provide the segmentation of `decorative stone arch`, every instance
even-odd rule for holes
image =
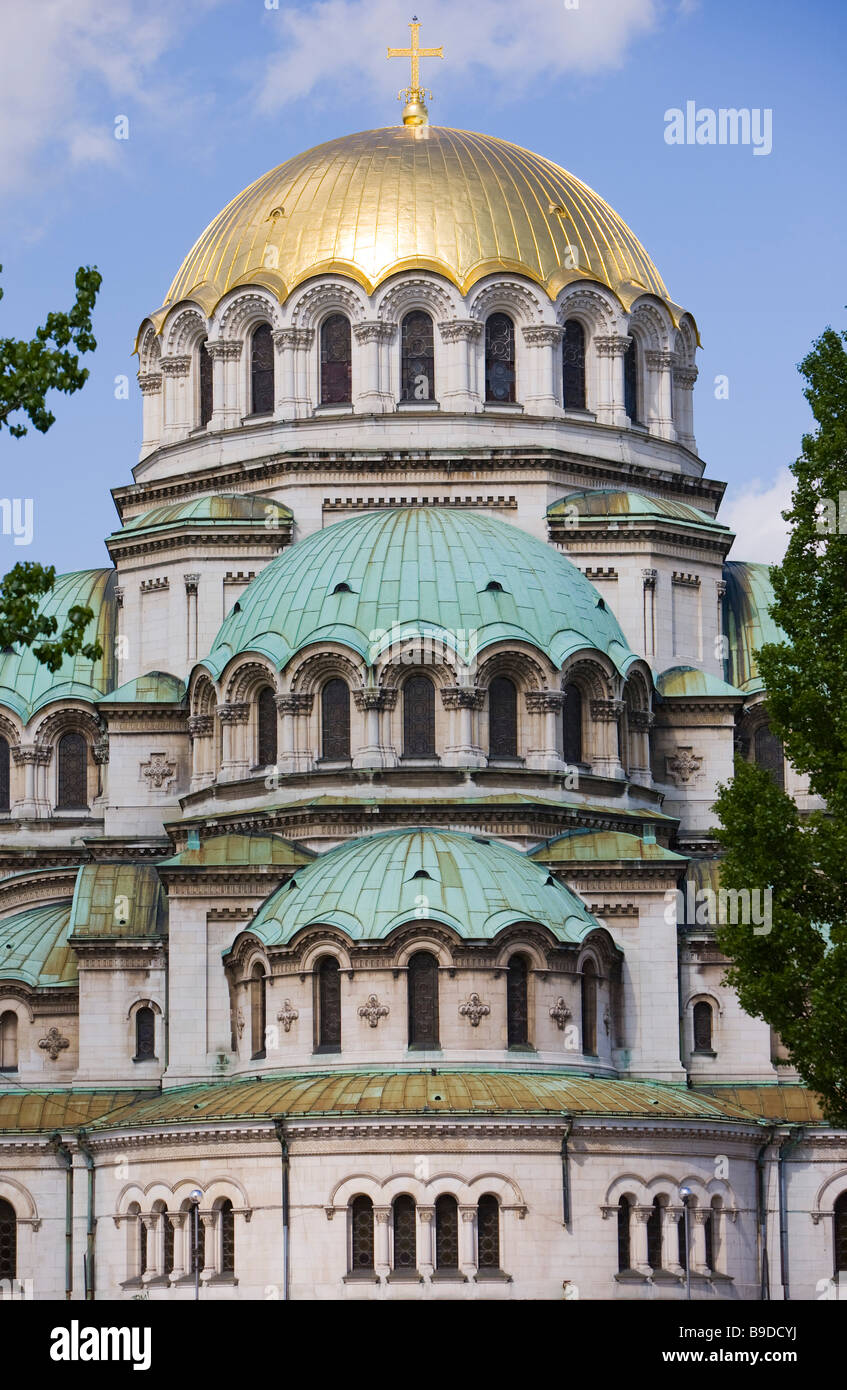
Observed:
[[[0,708],[0,735],[8,741],[10,749],[20,746],[22,735],[22,727],[20,719],[10,711]]]
[[[646,1180],[638,1174],[630,1172],[619,1175],[608,1185],[602,1206],[605,1217],[617,1209],[621,1197],[626,1197],[635,1205],[648,1205],[647,1197],[648,1187]]]
[[[189,710],[188,730],[191,749],[191,792],[198,790],[214,781],[220,762],[220,730],[216,715],[218,696],[215,684],[209,672],[204,667],[197,667],[190,677],[188,694]]]
[[[640,298],[631,306],[628,325],[629,334],[636,332],[643,349],[665,352],[671,351],[676,330],[671,316],[665,305],[655,297],[645,296]]]
[[[339,279],[310,284],[293,292],[289,302],[289,318],[292,326],[315,331],[329,314],[337,312],[345,314],[353,324],[363,321],[367,316],[369,302],[364,290],[354,282]]]
[[[495,969],[502,971],[507,970],[509,961],[513,955],[523,955],[529,958],[531,971],[549,971],[547,952],[551,944],[549,932],[539,924],[528,920],[526,922],[514,923],[498,932],[493,944],[495,948]]]
[[[311,926],[301,930],[298,934],[296,940],[299,955],[298,968],[301,975],[313,973],[319,960],[326,956],[333,956],[338,962],[340,970],[349,973],[353,970],[350,950],[352,942],[336,929],[329,927]]]
[[[36,1202],[29,1189],[11,1175],[7,1173],[0,1176],[0,1198],[9,1202],[14,1208],[18,1225],[25,1224],[30,1225],[34,1230],[38,1230],[41,1223]]]
[[[15,1013],[19,1023],[34,1023],[33,993],[32,988],[22,982],[7,980],[0,977],[0,1014],[11,1011]],[[0,931],[3,923],[0,922]]]
[[[418,274],[394,278],[381,287],[376,297],[376,313],[379,320],[399,326],[405,314],[414,310],[423,310],[433,317],[433,328],[441,320],[455,317],[461,310],[461,300],[448,282],[439,280],[435,275],[429,276]]]
[[[210,325],[208,319],[199,306],[187,302],[172,309],[162,328],[161,339],[164,345],[162,356],[168,358],[181,357],[192,354],[201,341],[210,336]]]
[[[591,701],[616,699],[618,674],[611,661],[603,654],[593,649],[587,648],[571,655],[562,667],[560,682],[562,688],[572,682],[579,684]]]
[[[694,319],[688,314],[683,314],[675,332],[674,341],[674,348],[679,366],[696,370],[697,330]]]
[[[218,1201],[228,1198],[233,1201],[235,1207],[241,1209],[250,1209],[251,1204],[245,1187],[233,1173],[217,1174],[206,1181],[188,1177],[179,1179],[174,1182],[174,1195],[177,1199],[181,1191],[187,1188],[189,1192],[199,1188],[204,1194],[203,1208],[210,1207]]]
[[[757,691],[757,695],[745,704],[738,718],[736,736],[737,749],[749,761],[753,760],[755,734],[764,726],[769,726],[770,722],[765,693]]]
[[[340,677],[346,680],[352,692],[365,686],[367,670],[364,660],[355,652],[346,652],[341,646],[334,648],[324,648],[320,652],[300,653],[291,660],[285,670],[288,689],[293,693],[305,693],[316,695],[328,679]]]
[[[479,662],[476,679],[477,686],[487,691],[493,679],[500,676],[506,676],[514,682],[519,691],[548,689],[556,677],[556,670],[544,654],[526,644],[512,644],[508,646],[488,648],[485,655]]]
[[[650,785],[652,781],[650,741],[650,732],[653,722],[651,707],[651,695],[652,679],[646,663],[639,662],[630,667],[622,691],[621,737],[620,742],[622,763],[630,780],[643,785]]]
[[[561,291],[557,298],[555,309],[556,322],[562,327],[569,319],[578,319],[585,330],[587,344],[594,335],[618,334],[624,331],[626,318],[619,300],[608,290],[594,282],[573,282]]]
[[[392,968],[406,970],[410,957],[419,951],[428,951],[437,958],[439,969],[453,969],[455,964],[455,951],[461,942],[458,934],[444,924],[424,918],[413,922],[406,922],[395,928],[386,940],[386,949],[393,953]]]
[[[49,815],[58,804],[59,780],[59,747],[62,737],[69,732],[82,735],[86,745],[85,774],[85,794],[87,806],[102,793],[102,764],[106,759],[100,755],[108,746],[103,726],[91,708],[79,705],[52,709],[32,724],[32,740],[37,752],[35,771],[35,802],[45,807]]]
[[[266,685],[270,685],[277,694],[281,691],[278,671],[269,659],[259,655],[243,654],[230,664],[224,684],[224,698],[227,703],[238,703],[254,699],[258,690]]]
[[[213,714],[218,700],[218,694],[214,680],[208,670],[203,667],[199,667],[192,673],[189,684],[189,707],[191,716],[200,716]]]
[[[547,320],[548,314],[540,295],[525,282],[511,277],[504,277],[493,280],[488,279],[483,285],[475,287],[468,299],[468,312],[471,319],[483,324],[492,313],[501,312],[509,314],[518,326],[541,324]]]
[[[89,708],[82,706],[54,709],[31,726],[31,736],[34,742],[44,745],[55,744],[62,733],[69,731],[81,732],[88,740],[94,742],[103,734],[103,727],[98,716]]]
[[[432,678],[437,689],[455,685],[467,668],[459,655],[436,638],[425,633],[412,634],[412,624],[405,628],[398,629],[398,639],[378,654],[372,664],[376,683],[380,689],[399,691],[407,678],[413,674],[427,674]]]
[[[239,340],[246,344],[253,330],[261,324],[266,323],[274,330],[281,327],[281,313],[278,298],[268,290],[258,286],[239,286],[228,294],[216,307],[214,317],[216,324],[215,338],[222,340]]]
[[[162,340],[151,320],[146,320],[142,323],[139,333],[138,355],[139,359],[139,377],[161,372]]]
[[[135,1181],[129,1181],[121,1188],[117,1196],[112,1216],[115,1226],[119,1227],[122,1221],[130,1219],[142,1213],[148,1205],[147,1189]],[[136,1204],[140,1209],[138,1213],[129,1212],[129,1208]]]
[[[360,1195],[369,1197],[375,1206],[380,1205],[383,1200],[383,1181],[375,1174],[368,1172],[362,1172],[348,1175],[338,1180],[329,1193],[324,1206],[327,1218],[331,1220],[335,1212],[347,1208],[355,1197]]]
[[[618,727],[622,709],[621,703],[617,698],[619,679],[613,665],[603,654],[592,649],[584,649],[568,658],[562,669],[559,685],[563,691],[574,685],[581,694],[582,764],[587,764],[602,775],[621,776],[619,756]]]
[[[813,1224],[818,1225],[822,1219],[833,1216],[836,1200],[847,1192],[847,1165],[842,1165],[822,1182],[817,1191],[813,1200],[810,1213]]]

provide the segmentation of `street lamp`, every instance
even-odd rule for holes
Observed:
[[[686,1272],[686,1299],[691,1300],[691,1283],[690,1266],[691,1262],[690,1251],[690,1200],[693,1194],[692,1189],[684,1185],[679,1187],[679,1194],[683,1204],[684,1211]]]
[[[195,1300],[199,1300],[200,1245],[199,1240],[199,1213],[200,1203],[203,1197],[203,1191],[195,1188],[189,1195],[192,1202],[193,1238],[193,1253],[195,1293]]]

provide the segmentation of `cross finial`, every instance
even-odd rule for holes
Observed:
[[[421,57],[435,57],[444,59],[443,46],[435,48],[420,48],[418,40],[420,22],[415,14],[409,25],[411,32],[410,46],[406,48],[388,48],[386,57],[409,57],[411,61],[411,85],[398,93],[398,99],[405,101],[403,120],[406,125],[418,125],[425,124],[427,120],[427,111],[424,101],[427,91],[420,86],[420,76],[419,61]]]

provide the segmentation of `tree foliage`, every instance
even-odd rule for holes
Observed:
[[[32,340],[0,338],[0,431],[5,426],[14,438],[27,434],[27,426],[20,422],[10,423],[10,416],[22,411],[37,431],[47,432],[56,418],[46,406],[46,394],[51,388],[69,395],[81,389],[89,375],[88,369],[80,366],[78,355],[93,351],[97,346],[92,329],[92,312],[102,278],[96,268],[80,266],[75,275],[76,301],[69,312],[51,312]]]
[[[94,616],[91,607],[76,604],[69,609],[64,630],[58,634],[58,619],[39,611],[41,599],[52,590],[55,580],[55,567],[32,562],[23,562],[16,565],[0,581],[0,650],[9,648],[15,643],[32,648],[34,656],[53,673],[57,671],[66,655],[80,654],[90,660],[95,660],[103,653],[100,643],[84,643],[84,632]]]
[[[770,570],[775,597],[771,612],[787,640],[764,645],[756,658],[767,693],[768,718],[795,770],[808,775],[811,791],[825,800],[827,809],[803,814],[763,770],[737,758],[734,780],[720,789],[715,808],[720,818],[718,838],[726,850],[720,877],[725,888],[772,888],[772,931],[757,935],[751,926],[724,924],[718,928],[718,943],[732,961],[727,975],[747,1013],[764,1019],[778,1031],[792,1061],[807,1084],[820,1094],[828,1119],[847,1124],[847,351],[847,334],[826,329],[799,366],[818,428],[803,437],[801,455],[792,466],[795,482],[791,508],[783,514],[792,527],[784,561]]]

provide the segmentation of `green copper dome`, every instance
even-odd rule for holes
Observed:
[[[724,599],[724,631],[727,637],[729,650],[727,678],[733,685],[747,693],[759,691],[764,688],[758,669],[756,653],[765,643],[780,643],[787,640],[783,631],[771,617],[768,610],[774,601],[769,564],[737,561],[725,563],[723,572],[727,587]]]
[[[384,832],[353,840],[326,853],[303,868],[267,899],[248,928],[268,945],[288,943],[301,929],[318,924],[336,926],[355,940],[386,938],[398,926],[418,918],[441,922],[465,939],[490,940],[510,924],[531,920],[547,927],[560,942],[577,943],[599,925],[578,897],[519,851],[497,842],[458,832],[419,829]]]
[[[725,533],[729,538],[732,534],[727,527],[693,505],[663,498],[649,497],[634,491],[621,489],[595,489],[567,494],[547,507],[547,514],[551,519],[578,516],[588,523],[595,518],[623,524],[627,522],[675,522],[691,527]]]
[[[314,533],[271,562],[250,585],[227,617],[204,664],[217,677],[234,654],[260,652],[282,669],[294,654],[309,645],[337,642],[356,650],[371,664],[383,649],[410,635],[419,635],[461,652],[470,641],[478,651],[500,641],[525,641],[544,651],[558,668],[575,651],[591,647],[606,653],[622,673],[635,659],[615,618],[585,576],[562,554],[510,524],[474,513],[435,508],[400,508],[353,517]]]
[[[45,665],[37,661],[31,649],[14,647],[0,655],[0,704],[16,712],[25,723],[43,706],[58,699],[78,699],[95,702],[114,688],[116,681],[116,571],[112,569],[94,569],[57,576],[53,589],[42,601],[39,612],[57,620],[56,637],[64,630],[72,606],[88,606],[94,615],[84,633],[84,643],[99,642],[103,653],[94,663],[79,654],[65,657],[58,671],[52,674]]]
[[[58,987],[76,985],[78,979],[77,958],[68,941],[71,912],[70,900],[25,909],[0,922],[0,980],[18,980],[35,987]]]

